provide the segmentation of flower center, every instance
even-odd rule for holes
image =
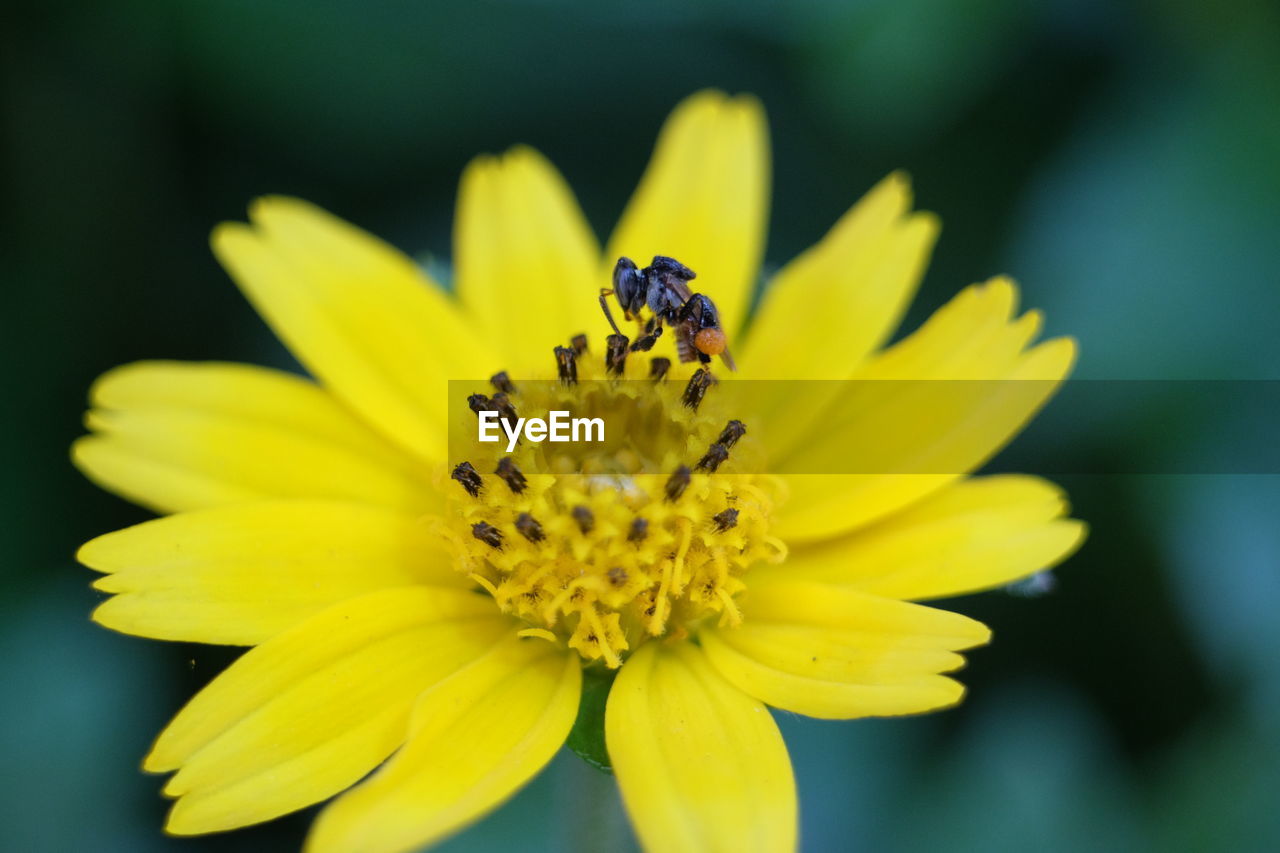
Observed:
[[[742,618],[734,597],[743,589],[742,575],[758,560],[780,561],[786,546],[769,534],[770,518],[781,488],[773,477],[747,473],[760,455],[746,426],[719,407],[712,373],[631,352],[627,337],[610,334],[604,354],[593,354],[581,334],[567,347],[555,347],[555,374],[515,382],[503,372],[491,378],[493,396],[473,392],[466,401],[474,412],[497,411],[503,419],[546,417],[554,410],[604,420],[604,440],[598,443],[553,443],[522,440],[507,454],[507,443],[481,444],[452,470],[443,533],[461,570],[492,595],[500,608],[527,623],[526,635],[565,640],[586,659],[618,667],[626,653],[650,637],[685,635],[695,623],[715,617],[722,624],[737,624]]]

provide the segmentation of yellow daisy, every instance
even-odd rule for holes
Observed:
[[[392,247],[303,201],[271,196],[252,205],[249,224],[224,224],[213,232],[213,250],[252,303],[315,379],[234,363],[143,362],[115,369],[99,379],[74,460],[93,481],[165,516],[91,541],[78,554],[108,594],[93,618],[116,631],[168,640],[252,646],[184,708],[159,736],[143,767],[170,777],[169,833],[202,834],[264,821],[339,794],[320,814],[307,843],[314,851],[409,850],[448,836],[509,798],[554,756],[576,723],[585,674],[610,686],[603,724],[609,758],[638,837],[648,850],[785,850],[796,846],[796,794],[787,752],[767,706],[828,719],[920,713],[958,703],[960,651],[988,642],[988,628],[960,615],[913,602],[1000,586],[1061,561],[1085,536],[1056,486],[1029,476],[967,477],[1020,429],[1072,368],[1074,344],[1065,338],[1034,344],[1040,316],[1016,313],[1017,288],[1004,278],[969,287],[904,340],[884,348],[917,286],[938,231],[936,218],[913,210],[906,178],[891,174],[850,210],[820,242],[774,275],[748,325],[766,227],[769,163],[764,113],[754,99],[704,91],[680,104],[661,132],[653,159],[603,253],[556,169],[527,147],[472,162],[461,180],[455,226],[453,294]],[[677,257],[717,304],[743,379],[1030,380],[1031,393],[972,393],[945,411],[913,393],[890,394],[831,425],[807,416],[801,385],[779,382],[754,399],[744,438],[729,425],[732,381],[706,389],[663,337],[649,354],[617,351],[606,368],[607,325],[596,301],[616,258]],[[538,470],[533,446],[487,458],[449,458],[449,419],[465,406],[458,379],[486,406],[544,411],[557,393],[593,405],[629,421],[621,445],[571,471]],[[866,474],[766,476],[759,471],[814,471],[842,447],[857,447],[888,467]]]

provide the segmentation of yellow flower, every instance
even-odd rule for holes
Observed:
[[[473,162],[461,181],[454,239],[455,299],[406,257],[371,236],[297,199],[263,198],[251,206],[251,225],[223,224],[213,234],[214,251],[255,306],[316,380],[238,364],[147,362],[111,370],[93,388],[88,435],[74,445],[75,462],[101,485],[167,516],[90,541],[79,553],[108,594],[93,618],[114,630],[162,639],[253,646],[178,713],[144,761],[146,771],[171,772],[169,832],[189,835],[255,824],[344,792],[321,812],[308,842],[312,850],[407,850],[445,837],[500,804],[551,760],[575,724],[584,673],[616,673],[603,722],[610,758],[638,836],[648,850],[786,850],[796,844],[796,794],[786,750],[766,705],[832,720],[925,712],[959,702],[959,651],[987,642],[989,630],[967,617],[911,602],[999,586],[1061,561],[1085,535],[1056,486],[1028,476],[966,477],[1012,437],[1071,369],[1075,345],[1064,338],[1033,345],[1040,317],[1016,312],[1016,287],[1004,278],[969,287],[902,342],[883,348],[916,288],[939,228],[933,216],[912,211],[905,177],[886,177],[813,247],[774,276],[749,327],[745,323],[762,256],[770,169],[763,112],[754,99],[703,92],[682,103],[665,126],[646,174],[603,254],[563,180],[540,155],[524,147]],[[774,382],[721,469],[698,456],[722,438],[726,381],[695,407],[684,399],[693,367],[674,364],[663,382],[615,383],[595,404],[634,419],[624,449],[561,475],[521,468],[535,451],[527,446],[506,461],[448,458],[451,380],[508,374],[472,385],[530,413],[548,407],[532,379],[555,376],[571,361],[582,385],[558,385],[567,396],[606,385],[598,294],[616,258],[661,255],[685,262],[718,305],[744,379],[1036,379],[1034,394],[970,394],[960,409],[937,412],[911,394],[892,395],[836,431],[803,416],[797,386]],[[832,440],[890,460],[905,472],[773,477],[734,469],[739,454],[831,453]],[[652,357],[673,356],[668,334],[650,354],[631,353],[622,375],[645,378]],[[589,349],[551,349],[586,331]]]

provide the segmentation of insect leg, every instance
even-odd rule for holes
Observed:
[[[621,335],[622,334],[613,317],[607,303],[607,297],[614,294],[614,291],[606,288],[601,288],[599,296],[599,300],[602,310],[615,334]]]
[[[660,316],[654,316],[646,323],[644,334],[633,343],[631,347],[631,351],[649,351],[654,345],[662,334],[663,330],[662,322]]]

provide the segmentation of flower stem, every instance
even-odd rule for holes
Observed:
[[[637,848],[623,811],[616,783],[612,777],[596,770],[575,755],[566,762],[565,788],[569,802],[566,810],[572,818],[567,823],[568,831],[566,849],[586,853],[633,851]]]

